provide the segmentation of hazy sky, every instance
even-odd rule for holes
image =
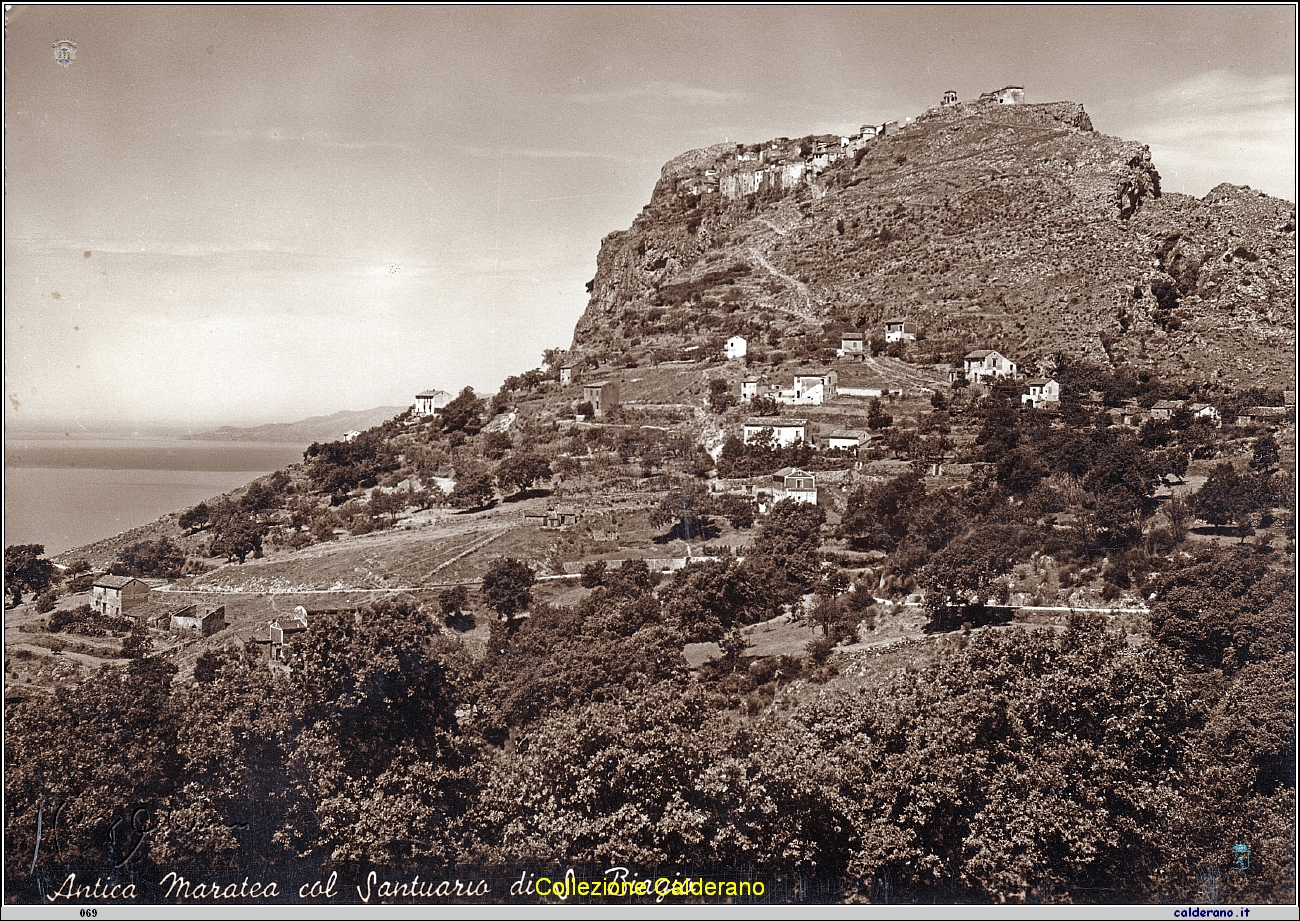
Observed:
[[[539,365],[543,348],[569,345],[603,235],[626,227],[648,199],[662,163],[684,150],[716,143],[856,130],[860,124],[917,115],[952,87],[964,100],[1010,83],[1023,84],[1030,102],[1070,99],[1084,104],[1098,130],[1150,144],[1166,190],[1202,195],[1223,180],[1295,200],[1295,10],[1291,7],[436,7],[7,7],[5,107],[5,423],[253,425],[378,405],[407,405],[426,386],[494,392],[504,377]],[[75,61],[61,67],[51,46],[61,38],[76,41]]]

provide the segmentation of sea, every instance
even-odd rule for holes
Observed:
[[[4,449],[4,545],[41,543],[49,557],[148,523],[168,513],[190,507],[241,486],[265,474],[300,461],[307,444],[184,440],[177,438],[78,438],[6,437]]]

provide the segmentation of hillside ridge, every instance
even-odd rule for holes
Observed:
[[[1098,133],[1079,103],[1000,104],[992,93],[973,103],[936,106],[909,122],[866,127],[854,137],[812,136],[750,144],[721,144],[682,153],[664,165],[649,202],[629,227],[603,239],[587,306],[576,327],[572,349],[600,364],[662,359],[693,345],[713,349],[730,334],[744,334],[775,351],[827,359],[841,329],[873,331],[885,318],[906,314],[923,332],[917,361],[951,361],[973,347],[996,347],[1030,367],[1062,353],[1113,367],[1122,364],[1189,382],[1292,385],[1295,337],[1295,204],[1224,182],[1200,198],[1163,191],[1147,145]]]

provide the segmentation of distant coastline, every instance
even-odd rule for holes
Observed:
[[[301,460],[305,444],[240,442],[230,443],[151,438],[8,438],[5,443],[4,544],[41,543],[50,557],[117,536],[249,483],[257,477]]]
[[[341,411],[329,415],[313,417],[293,423],[274,423],[251,427],[223,426],[214,430],[182,436],[186,441],[226,441],[271,443],[286,442],[306,444],[338,440],[348,431],[363,431],[380,424],[404,412],[406,408],[389,406],[359,411]]]
[[[134,426],[128,431],[95,431],[79,425],[49,423],[6,428],[4,452],[5,476],[4,544],[41,543],[50,557],[68,554],[154,524],[193,505],[239,488],[261,476],[299,461],[310,443],[340,440],[347,431],[368,429],[404,412],[405,407],[378,407],[359,411],[347,410],[297,421],[241,428],[228,426],[196,433],[183,427],[157,424]]]

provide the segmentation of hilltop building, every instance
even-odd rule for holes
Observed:
[[[1023,86],[1016,86],[1012,85],[995,91],[982,94],[978,99],[979,103],[991,102],[1002,105],[1019,105],[1025,103],[1025,91]]]
[[[948,90],[943,95],[941,103],[942,107],[950,107],[958,104],[958,94],[953,90]]]
[[[452,395],[442,390],[430,389],[416,395],[415,411],[416,415],[424,416],[435,415],[453,399]]]

